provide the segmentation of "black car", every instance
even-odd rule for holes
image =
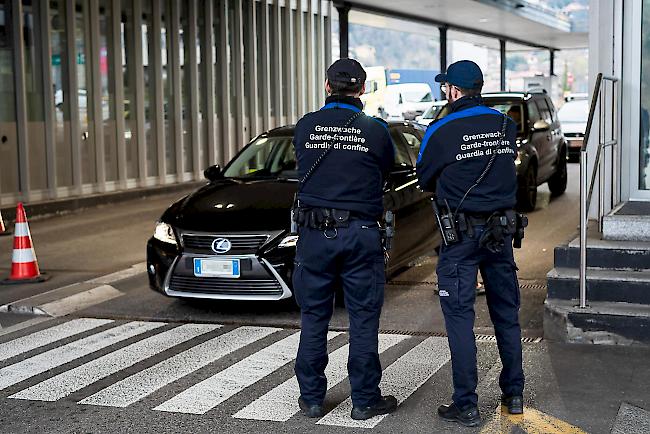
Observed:
[[[484,104],[502,112],[515,120],[518,128],[517,139],[518,155],[516,161],[516,165],[518,180],[517,207],[523,211],[531,211],[535,208],[537,199],[537,187],[547,182],[552,196],[559,196],[565,192],[567,185],[567,144],[561,129],[560,122],[553,103],[545,91],[538,92],[498,92],[482,94]],[[438,113],[434,121],[442,118],[448,114],[449,110],[447,106]]]
[[[292,297],[291,281],[297,237],[289,235],[290,208],[298,185],[294,148],[292,144],[293,125],[272,130],[255,138],[222,170],[216,165],[205,170],[207,184],[174,203],[164,212],[147,244],[147,265],[150,288],[169,296],[180,297],[222,299],[278,300]],[[441,242],[430,207],[430,194],[422,192],[417,186],[415,163],[424,131],[423,126],[410,122],[394,122],[389,124],[396,152],[395,166],[386,184],[384,198],[385,209],[395,211],[396,233],[387,272],[393,273],[415,259],[435,249]]]

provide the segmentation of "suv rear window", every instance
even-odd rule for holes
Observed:
[[[484,104],[512,118],[517,124],[518,131],[524,133],[524,110],[522,102],[520,99],[505,100],[503,99],[492,99],[484,98]]]

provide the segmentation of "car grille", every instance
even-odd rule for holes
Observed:
[[[169,287],[170,291],[211,294],[234,295],[278,295],[282,293],[282,288],[279,282],[273,279],[254,280],[246,279],[232,279],[183,276],[171,276]]]
[[[269,235],[247,235],[243,236],[213,235],[195,235],[183,234],[183,244],[185,249],[193,252],[213,254],[215,253],[212,249],[212,244],[215,239],[220,238],[226,238],[231,242],[232,246],[231,250],[225,254],[231,255],[236,254],[255,254],[259,249],[268,239]]]

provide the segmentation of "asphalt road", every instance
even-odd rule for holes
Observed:
[[[179,194],[151,198],[31,221],[31,229],[40,265],[52,278],[39,285],[0,286],[0,305],[42,309],[55,317],[0,312],[0,428],[3,433],[90,433],[315,432],[340,433],[373,431],[391,433],[466,432],[650,432],[650,399],[647,363],[650,353],[647,348],[606,348],[554,344],[541,340],[545,276],[553,263],[553,247],[570,239],[576,231],[578,207],[577,166],[569,167],[570,185],[566,194],[550,201],[547,189],[540,188],[540,207],[531,214],[524,247],[516,253],[522,290],[521,320],[524,331],[524,361],[526,377],[526,416],[517,418],[500,413],[498,379],[500,364],[483,296],[477,300],[477,319],[480,407],[485,422],[480,429],[468,430],[438,420],[434,412],[451,394],[451,369],[442,316],[435,292],[435,255],[425,257],[393,279],[387,287],[380,342],[384,392],[395,394],[401,403],[397,413],[359,425],[349,418],[349,385],[345,374],[348,345],[346,310],[336,309],[329,344],[327,416],[311,421],[297,413],[297,391],[293,370],[300,316],[293,304],[189,301],[167,298],[148,289],[144,272],[145,244],[157,217]],[[0,237],[0,275],[8,271],[12,240]]]
[[[40,267],[52,278],[42,284],[0,286],[0,306],[5,304],[130,267],[145,261],[145,243],[151,234],[156,220],[167,206],[183,193],[162,196],[84,210],[66,215],[49,217],[30,221],[30,227]],[[553,267],[553,250],[555,246],[570,239],[577,229],[578,194],[577,165],[569,165],[569,186],[565,194],[551,200],[546,185],[540,187],[538,209],[529,214],[529,223],[523,248],[516,251],[522,295],[521,323],[526,336],[541,336],[543,301],[545,297],[545,275]],[[299,316],[291,304],[204,302],[190,302],[162,297],[148,289],[145,275],[142,273],[119,283],[118,289],[129,295],[93,307],[86,313],[106,317],[158,319],[166,321],[227,321],[231,323],[260,323],[274,325],[299,326]],[[387,287],[382,329],[406,333],[444,332],[443,320],[435,290],[435,253],[430,256],[423,257],[410,268],[395,276]],[[484,297],[477,297],[477,333],[492,333]],[[11,255],[11,237],[2,237],[0,241],[0,276],[8,274]],[[347,322],[345,311],[339,308],[333,320],[334,327],[345,327]],[[0,323],[6,327],[11,320],[0,315]]]

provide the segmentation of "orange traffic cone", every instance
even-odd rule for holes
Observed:
[[[40,273],[33,245],[25,211],[22,203],[18,203],[16,213],[16,219],[14,231],[14,239],[12,261],[11,273],[8,279],[4,280],[2,284],[19,283],[30,283],[41,282],[47,279]]]
[[[1,212],[0,210],[0,236],[8,235],[9,234],[4,223]]]

